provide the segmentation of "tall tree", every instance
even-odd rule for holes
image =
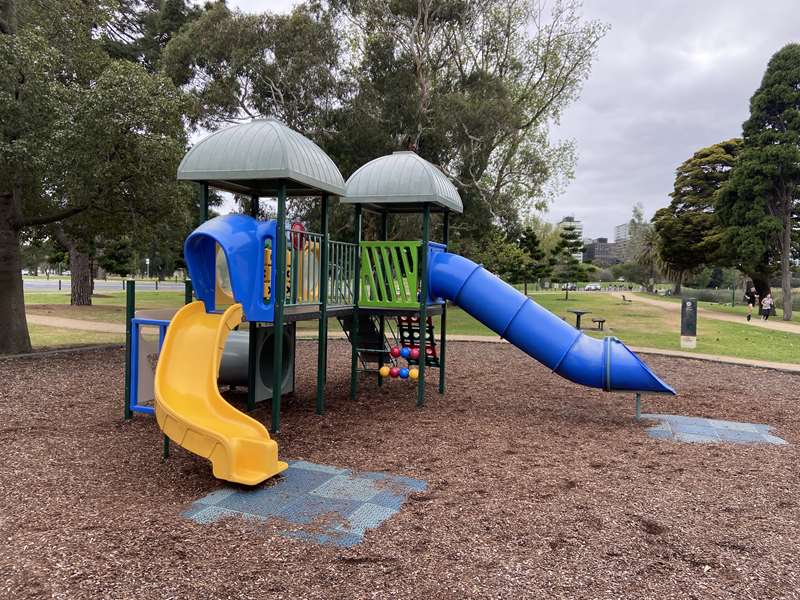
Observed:
[[[145,230],[143,215],[152,218],[179,216],[187,195],[174,179],[175,168],[185,146],[181,98],[169,80],[148,74],[141,66],[109,60],[93,32],[109,13],[100,2],[55,1],[26,3],[17,9],[18,28],[0,36],[0,236],[0,354],[31,350],[25,315],[20,260],[20,243],[31,229],[46,227],[69,244],[74,287],[85,297],[91,290],[90,262],[85,252],[92,247],[96,234]]]
[[[739,157],[728,182],[721,189],[717,208],[720,219],[725,227],[723,240],[736,254],[741,265],[746,269],[762,292],[769,288],[765,276],[776,266],[780,269],[784,321],[792,318],[792,296],[791,277],[792,258],[797,246],[797,231],[800,214],[800,44],[789,44],[776,53],[770,60],[760,86],[750,100],[750,117],[743,125],[743,141]],[[766,273],[753,273],[754,267]]]
[[[565,283],[577,283],[586,278],[586,269],[576,255],[579,255],[583,249],[583,243],[577,230],[573,225],[566,225],[561,228],[559,241],[554,250],[553,255],[556,260],[555,267],[555,272],[559,280]],[[568,300],[568,295],[569,289],[567,287],[565,296]]]
[[[685,275],[698,269],[718,253],[718,233],[719,221],[714,209],[717,192],[728,179],[735,162],[741,143],[741,139],[735,138],[699,150],[677,168],[670,206],[657,210],[652,221],[657,236],[647,242],[657,241],[658,258],[662,266],[661,270],[665,275],[670,274],[675,285],[674,292],[678,295]]]
[[[546,252],[542,247],[539,237],[533,227],[529,225],[524,228],[521,236],[518,242],[519,247],[526,253],[529,258],[528,267],[524,275],[523,279],[525,286],[525,292],[527,296],[527,285],[528,281],[538,282],[549,277],[552,273],[555,261],[552,257],[548,257]]]

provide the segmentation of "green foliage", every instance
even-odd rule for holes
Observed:
[[[548,256],[541,246],[540,240],[534,228],[529,225],[523,229],[518,245],[528,257],[527,268],[523,276],[524,279],[530,281],[537,281],[550,278],[556,260]]]
[[[628,262],[611,266],[611,271],[615,278],[623,277],[626,282],[637,283],[643,285],[648,285],[651,276],[651,272],[647,267],[635,262]]]
[[[660,259],[678,278],[697,269],[718,253],[718,218],[714,211],[715,198],[718,191],[727,180],[735,163],[741,142],[737,137],[699,150],[678,167],[670,205],[657,211],[653,219],[653,224],[659,237],[658,252]]]
[[[749,119],[743,124],[743,141],[737,162],[727,183],[721,188],[716,206],[723,228],[721,240],[730,261],[749,274],[762,292],[768,289],[767,276],[779,267],[782,274],[782,286],[787,305],[784,318],[791,318],[791,259],[797,248],[796,230],[798,223],[798,204],[800,200],[800,44],[788,44],[771,58],[761,84],[751,99]]]
[[[587,276],[587,267],[580,262],[575,255],[581,253],[583,249],[583,243],[578,232],[574,226],[568,225],[562,227],[560,233],[560,239],[553,252],[553,257],[555,260],[554,271],[555,275],[554,280],[562,282],[576,282],[585,280]]]
[[[134,252],[133,247],[129,239],[121,238],[120,239],[112,240],[105,244],[102,251],[97,260],[99,266],[110,273],[126,277],[135,270]]]

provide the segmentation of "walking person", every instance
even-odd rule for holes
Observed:
[[[759,297],[757,293],[756,289],[753,285],[749,290],[745,292],[745,302],[747,303],[748,311],[746,318],[748,322],[751,320],[753,310],[755,306],[759,304]]]
[[[761,305],[762,319],[766,321],[771,314],[773,308],[774,302],[770,292],[761,300]]]

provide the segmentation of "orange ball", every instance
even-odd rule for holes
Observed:
[[[379,369],[379,373],[381,377],[386,377],[390,375],[390,368],[387,366],[383,366]]]
[[[418,369],[414,368],[410,369],[409,370],[409,378],[414,380],[418,379],[419,375],[419,373]]]

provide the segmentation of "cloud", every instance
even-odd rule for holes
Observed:
[[[553,138],[575,138],[579,156],[575,179],[563,195],[553,203],[548,218],[555,221],[568,214],[584,221],[584,233],[589,237],[613,237],[613,226],[629,220],[633,203],[642,202],[648,217],[668,202],[676,167],[699,148],[741,134],[741,124],[748,116],[749,98],[758,86],[770,56],[785,44],[798,40],[795,0],[775,0],[768,3],[738,2],[710,3],[622,0],[607,3],[596,0],[584,4],[584,16],[610,23],[612,28],[599,47],[598,60],[579,100],[564,112],[560,126],[553,130]]]

